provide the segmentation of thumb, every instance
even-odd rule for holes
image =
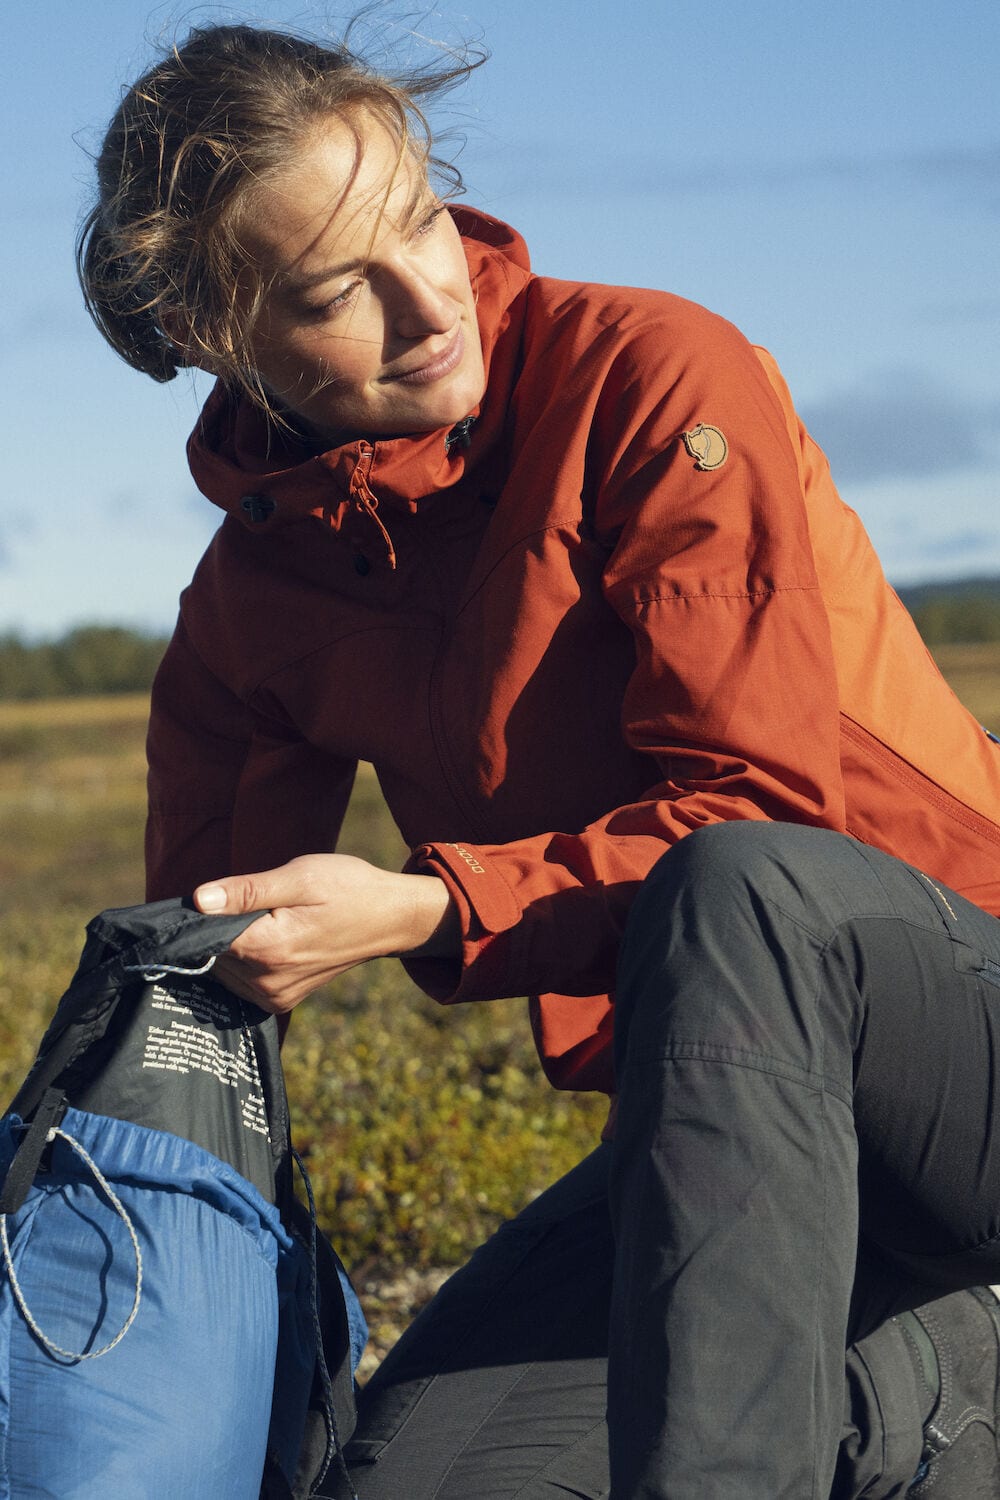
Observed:
[[[269,898],[267,890],[269,871],[261,875],[231,877],[210,882],[197,888],[192,895],[197,909],[205,914],[228,914],[233,915],[265,910],[275,903]]]
[[[199,910],[206,914],[224,914],[235,915],[292,906],[314,904],[323,894],[322,883],[316,879],[316,856],[307,856],[294,859],[279,867],[260,872],[233,876],[207,882],[194,891],[193,899]]]

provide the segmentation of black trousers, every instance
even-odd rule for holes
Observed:
[[[1000,1082],[1000,923],[904,864],[838,835],[786,825],[736,824],[691,834],[662,860],[637,897],[621,962],[616,1044],[621,1109],[614,1148],[602,1147],[492,1238],[416,1320],[363,1393],[358,1435],[348,1450],[350,1473],[330,1493],[370,1500],[594,1500],[842,1500],[903,1494],[919,1463],[924,1407],[894,1314],[967,1286],[1000,1281],[1000,1134],[994,1102]]]

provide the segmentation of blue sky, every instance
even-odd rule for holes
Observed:
[[[461,162],[472,201],[514,224],[527,236],[537,271],[560,276],[662,287],[710,305],[776,354],[810,428],[828,452],[843,494],[865,519],[893,582],[1000,569],[1000,172],[1000,129],[996,61],[1000,46],[1000,9],[995,0],[588,0],[459,0],[419,14],[381,5],[368,32],[374,47],[404,48],[411,29],[441,41],[484,40],[493,57],[438,115],[439,127],[466,136]],[[163,629],[218,517],[187,476],[183,446],[206,386],[183,376],[165,388],[133,373],[105,348],[83,311],[71,258],[76,225],[88,203],[90,159],[122,88],[150,62],[154,43],[182,37],[193,23],[246,18],[338,35],[346,12],[280,1],[255,9],[113,0],[58,0],[45,6],[17,5],[5,21],[6,232],[0,247],[0,314],[7,476],[0,500],[0,628],[40,637],[92,619]]]

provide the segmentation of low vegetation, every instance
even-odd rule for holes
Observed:
[[[297,1144],[307,1160],[323,1223],[362,1287],[374,1334],[369,1369],[413,1309],[482,1238],[594,1145],[604,1121],[602,1099],[556,1094],[540,1076],[521,1000],[442,1009],[414,990],[399,965],[388,961],[358,969],[300,1008],[293,1022],[284,1055]],[[85,923],[98,909],[140,901],[146,696],[137,694],[1,704],[0,718],[0,1092],[9,1100],[28,1068],[51,1011],[74,970]],[[938,660],[961,697],[986,725],[1000,731],[1000,644],[942,649]],[[359,776],[342,847],[389,865],[403,853],[370,771]]]
[[[284,1052],[296,1143],[306,1159],[323,1223],[361,1287],[373,1334],[369,1368],[448,1267],[456,1264],[496,1226],[593,1147],[603,1125],[605,1100],[554,1093],[539,1073],[522,1000],[442,1009],[411,986],[398,962],[385,961],[354,972],[297,1011]],[[145,695],[0,704],[0,1093],[9,1101],[27,1070],[50,1014],[74,970],[87,920],[98,910],[142,900],[141,840],[144,805]],[[370,770],[359,777],[341,847],[391,865],[401,861],[402,850]]]

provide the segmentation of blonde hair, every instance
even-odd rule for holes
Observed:
[[[190,364],[206,367],[265,407],[270,407],[247,359],[247,345],[265,288],[242,252],[239,237],[240,211],[255,186],[290,163],[295,151],[325,117],[354,118],[365,109],[393,131],[402,149],[414,149],[454,195],[462,187],[456,167],[433,156],[430,129],[417,101],[440,93],[461,81],[485,59],[483,54],[451,61],[449,66],[393,77],[377,73],[345,46],[326,46],[291,34],[243,25],[197,28],[129,89],[111,122],[97,160],[98,200],[81,227],[76,260],[87,308],[106,341],[134,368],[164,383]]]

